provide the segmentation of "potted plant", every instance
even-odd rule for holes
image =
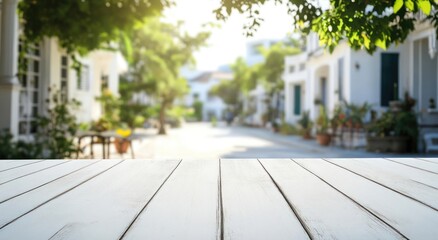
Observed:
[[[367,138],[367,151],[388,152],[399,153],[412,152],[416,151],[418,132],[417,116],[412,109],[415,104],[415,99],[410,98],[408,94],[405,94],[405,100],[401,102],[400,107],[396,110],[391,109],[386,112],[369,127],[368,131],[369,135]]]
[[[116,130],[116,134],[121,137],[115,138],[114,143],[116,150],[119,154],[123,154],[126,153],[130,145],[130,142],[126,138],[130,136],[132,133],[131,129],[127,128],[119,128]]]
[[[301,118],[298,122],[301,128],[301,134],[304,139],[311,139],[311,131],[313,127],[313,123],[311,119],[310,120],[310,115],[309,111],[304,111]]]
[[[331,136],[328,131],[329,129],[330,123],[324,106],[320,106],[320,112],[319,117],[318,117],[316,122],[317,130],[317,140],[319,144],[323,146],[327,146],[329,145],[331,140]]]

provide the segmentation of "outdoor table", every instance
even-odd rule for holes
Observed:
[[[134,140],[141,139],[145,137],[145,135],[141,134],[134,133],[127,137],[122,137],[114,131],[104,131],[100,132],[94,131],[79,131],[76,136],[78,140],[78,152],[76,157],[79,158],[79,152],[82,152],[82,148],[81,143],[85,137],[91,139],[90,145],[90,149],[91,157],[94,158],[94,152],[93,148],[95,144],[102,144],[102,156],[104,160],[110,158],[110,144],[112,138],[118,138],[123,140],[128,141],[132,159],[135,158],[134,149],[133,151],[132,142]],[[95,138],[99,139],[99,141],[94,141]]]
[[[401,239],[437,239],[438,232],[438,159],[259,159],[183,160],[18,160],[0,161],[0,239],[186,239],[190,240],[225,239]]]

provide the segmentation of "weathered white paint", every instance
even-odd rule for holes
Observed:
[[[270,159],[260,160],[277,184],[278,184],[288,200],[300,215],[311,234],[314,239],[401,239],[400,235],[389,227],[382,221],[370,214],[348,198],[343,195],[294,162],[289,159],[280,160]],[[339,224],[341,220],[343,224]]]
[[[1,185],[19,178],[50,168],[60,164],[64,164],[68,163],[68,161],[62,160],[52,160],[48,161],[41,161],[37,163],[23,166],[21,167],[2,172],[0,172],[0,185]]]
[[[388,161],[384,161],[377,159],[349,159],[348,161],[338,160],[328,160],[330,161],[373,180],[392,189],[399,191],[413,198],[423,202],[437,209],[438,209],[438,175],[420,170],[407,166]]]
[[[0,229],[10,222],[52,200],[57,197],[73,189],[117,164],[121,162],[120,160],[105,160],[89,166],[85,168],[56,180],[22,195],[14,197],[14,198],[0,204],[0,225]],[[61,165],[54,168],[60,167]]]
[[[117,239],[122,235],[129,224],[151,198],[156,191],[177,165],[179,161],[134,161],[126,161],[93,179],[86,184],[57,198],[27,214],[26,217],[20,219],[0,230],[0,239],[86,239]],[[25,229],[25,231],[16,231],[16,229]]]
[[[438,229],[435,224],[438,222],[438,215],[437,211],[395,192],[388,189],[371,181],[323,160],[319,159],[293,159],[300,165],[312,172],[344,194],[348,196],[394,228],[408,238],[415,239],[434,239],[438,234]],[[333,162],[350,162],[346,159],[336,160],[332,159]],[[374,161],[381,162],[385,162],[376,158]],[[321,196],[322,200],[325,197]]]
[[[293,212],[268,175],[257,160],[245,160],[222,160],[221,168],[222,178],[222,188],[224,232],[224,239],[250,239],[254,240],[261,239],[308,239],[308,236]]]
[[[432,162],[422,161],[417,160],[419,159],[407,158],[390,158],[389,160],[401,163],[409,166],[427,171],[433,172],[437,174],[438,174],[438,164],[430,163]]]
[[[45,160],[38,160],[40,161],[32,160],[16,160],[10,161],[4,160],[0,160],[0,172],[5,171],[9,169],[18,168],[16,167],[24,166],[30,164],[34,164]]]
[[[32,174],[25,178],[20,178],[14,181],[4,184],[0,185],[0,203],[6,200],[23,193],[27,191],[35,189],[66,175],[97,162],[97,160],[79,160],[75,161],[70,161],[65,164],[62,164],[52,168],[49,168],[44,171],[37,172]]]
[[[410,239],[434,239],[438,234],[438,211],[424,196],[430,194],[433,198],[428,199],[437,202],[436,189],[429,181],[438,174],[432,173],[438,164],[438,159],[396,159],[392,161],[384,159],[330,159],[258,160],[226,160],[216,161],[162,161],[140,160],[68,161],[45,169],[40,166],[48,161],[23,161],[21,166],[10,164],[22,161],[0,161],[0,174],[26,169],[18,174],[28,174],[0,186],[0,196],[16,196],[0,202],[0,239],[118,239],[124,236],[128,238],[163,239],[223,239],[239,239],[305,239],[311,236],[315,239],[389,239],[403,236]],[[419,185],[425,185],[426,193]]]
[[[220,224],[220,220],[219,181],[219,161],[203,160],[184,160],[174,173],[141,214],[131,227],[123,239],[185,239],[189,240],[196,239],[210,240],[220,239],[219,236],[221,229]],[[167,226],[174,226],[170,228]]]

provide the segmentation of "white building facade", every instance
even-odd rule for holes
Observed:
[[[74,114],[80,123],[98,119],[101,114],[101,105],[94,99],[101,95],[102,89],[108,89],[117,95],[118,89],[119,73],[127,67],[119,52],[95,51],[84,57],[77,57],[82,65],[81,75],[71,68],[72,63],[70,57],[59,46],[56,39],[44,39],[41,43],[30,46],[25,55],[26,66],[19,76],[18,71],[18,58],[20,45],[19,36],[20,30],[16,8],[19,0],[3,0],[2,5],[0,23],[1,28],[0,37],[0,129],[8,129],[17,138],[26,139],[37,131],[34,120],[39,115],[44,114],[48,107],[47,99],[55,92],[59,92],[63,101],[75,99],[82,103]]]
[[[366,102],[372,105],[373,109],[379,111],[386,110],[390,101],[403,98],[405,91],[417,100],[416,110],[420,113],[420,124],[438,123],[437,115],[430,112],[429,106],[431,99],[436,102],[438,98],[438,64],[436,54],[436,43],[435,28],[427,23],[421,23],[410,35],[405,43],[390,47],[388,50],[377,50],[372,56],[364,51],[353,51],[346,42],[341,42],[331,54],[327,52],[318,45],[318,38],[316,34],[309,34],[307,41],[307,48],[304,53],[286,58],[284,78],[285,84],[285,117],[287,122],[295,124],[302,115],[303,111],[310,110],[310,116],[315,120],[320,107],[314,103],[318,102],[326,107],[329,113],[333,111],[336,105],[344,100],[349,103],[360,104]]]
[[[256,126],[262,126],[266,123],[266,119],[268,110],[268,104],[275,104],[273,99],[269,99],[269,95],[268,97],[266,91],[262,84],[257,84],[255,88],[249,92],[247,96],[244,96],[243,101],[243,110],[246,116],[243,120],[244,123],[249,125]],[[261,52],[258,50],[262,47],[268,49],[273,45],[281,41],[280,40],[266,39],[257,40],[248,42],[246,46],[246,55],[245,60],[248,66],[253,66],[263,62],[265,59]],[[280,101],[280,105],[284,104],[282,98]]]
[[[203,103],[202,116],[202,121],[209,121],[213,117],[219,120],[224,120],[227,106],[220,97],[215,96],[210,93],[211,89],[218,84],[223,80],[232,80],[233,76],[231,73],[215,71],[216,72],[207,72],[201,73],[197,76],[192,78],[188,82],[190,88],[190,92],[186,98],[186,106],[193,106],[194,102],[197,100]]]

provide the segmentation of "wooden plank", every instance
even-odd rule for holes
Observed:
[[[361,207],[356,203],[335,189],[330,186],[314,175],[289,159],[278,160],[270,159],[261,160],[261,162],[277,184],[290,203],[299,214],[310,233],[313,239],[382,239],[399,239],[403,237],[393,229]]]
[[[38,172],[43,171],[50,168],[55,167],[59,165],[67,163],[69,161],[63,160],[52,160],[48,161],[44,161],[36,164],[33,164],[22,166],[18,168],[11,169],[7,171],[0,172],[0,185],[5,184],[12,181],[20,178],[25,177]]]
[[[421,160],[433,163],[438,164],[438,158],[419,158],[417,159]]]
[[[438,210],[438,175],[413,168],[382,159],[350,159],[346,160],[338,159],[329,159],[327,160],[347,169],[379,183],[385,186],[417,200],[437,210]]]
[[[5,201],[16,196],[35,189],[69,174],[82,168],[98,162],[98,160],[80,160],[76,161],[69,161],[68,163],[60,165],[56,167],[47,169],[45,171],[41,171],[2,185],[0,185],[0,204]]]
[[[422,170],[438,174],[438,164],[434,164],[434,163],[413,158],[388,158],[388,160],[392,161],[408,166],[416,168]]]
[[[149,161],[133,160],[124,162],[82,185],[42,206],[0,230],[0,239],[114,239],[118,239],[163,183],[177,166],[180,161]]]
[[[197,160],[192,161],[184,160],[137,219],[122,239],[190,239],[214,240],[219,239],[220,229],[219,185],[219,161]]]
[[[223,239],[250,239],[254,240],[261,239],[308,239],[309,237],[305,230],[284,198],[263,168],[257,160],[246,160],[229,159],[221,161],[221,180],[223,212]]]
[[[5,171],[16,168],[21,166],[25,166],[31,164],[36,164],[36,163],[44,161],[45,160],[15,160],[9,161],[5,160],[1,160],[0,163],[0,172]]]
[[[344,194],[349,197],[400,232],[402,234],[408,238],[415,239],[432,239],[438,236],[438,228],[436,227],[438,220],[438,212],[412,199],[408,198],[385,187],[335,165],[329,162],[319,159],[293,159],[299,164],[313,173]]]
[[[9,200],[0,204],[0,225],[0,229],[12,221],[53,199],[73,189],[121,162],[121,160],[113,160],[109,161],[101,161],[86,168],[80,170],[43,186]]]

